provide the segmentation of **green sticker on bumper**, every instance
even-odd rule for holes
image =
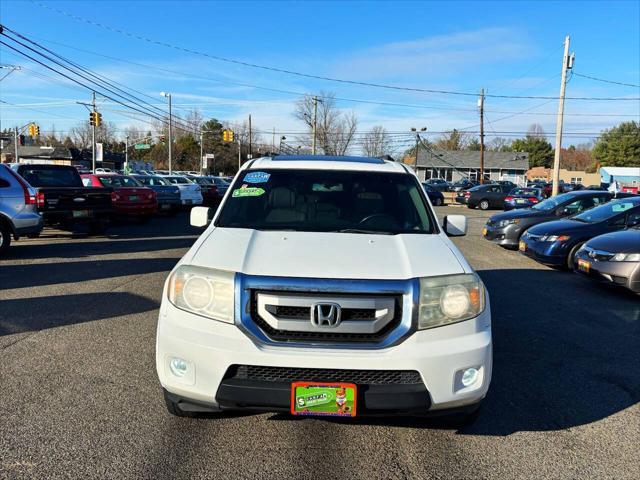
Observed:
[[[233,191],[232,197],[254,197],[263,195],[266,191],[264,189],[257,187],[249,187],[237,189]]]

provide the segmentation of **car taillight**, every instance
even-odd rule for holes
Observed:
[[[529,200],[529,201],[533,203],[538,203],[539,200],[535,197],[531,197],[527,199]]]
[[[471,192],[467,191],[464,196],[468,198],[471,196]]]
[[[111,199],[112,201],[116,201],[120,200],[121,197],[120,196],[117,192],[113,191],[111,193]]]
[[[156,192],[153,191],[148,194],[148,199],[151,200],[155,200],[156,198]]]
[[[36,203],[37,207],[44,207],[46,199],[45,198],[45,194],[42,192],[37,192],[36,197]]]
[[[514,197],[510,196],[508,196],[505,198],[506,199],[504,200],[509,202],[514,200]]]

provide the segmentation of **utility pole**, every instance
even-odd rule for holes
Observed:
[[[317,109],[318,97],[314,95],[313,100],[313,105],[314,109],[312,123],[312,154],[316,156],[316,144],[317,122]]]
[[[14,132],[14,154],[15,158],[14,160],[17,164],[18,162],[18,127],[15,127]]]
[[[200,131],[200,175],[203,175],[203,166],[204,162],[203,151],[203,133],[204,132]]]
[[[567,70],[572,68],[575,56],[574,54],[569,55],[570,37],[567,35],[564,42],[564,50],[562,68],[560,94],[558,108],[556,128],[554,163],[553,173],[552,196],[556,196],[559,192],[559,176],[562,138],[564,107],[566,84],[566,78]]]
[[[241,142],[239,134],[237,139],[238,141],[238,170],[240,170],[241,166]]]
[[[484,87],[481,91],[480,96],[478,100],[478,104],[480,116],[480,184],[484,184],[484,97]]]
[[[248,118],[249,136],[249,143],[248,158],[252,158],[252,124],[251,115],[250,113]]]
[[[92,128],[92,172],[95,173],[96,165],[96,130],[95,119]],[[96,96],[94,91],[92,95],[92,110],[95,115],[96,109]]]
[[[168,99],[169,124],[168,129],[168,164],[169,174],[172,175],[172,105],[171,94],[166,92],[161,92],[160,95]]]
[[[125,163],[124,165],[125,173],[128,173],[128,157],[129,139],[129,135],[126,135],[125,140]]]
[[[272,155],[275,151],[275,126],[273,127],[272,140]]]
[[[419,144],[421,140],[420,136],[420,132],[424,132],[428,129],[425,127],[423,127],[419,129],[414,127],[411,127],[411,132],[415,132],[416,136],[415,155],[414,166],[414,170],[417,174]]]

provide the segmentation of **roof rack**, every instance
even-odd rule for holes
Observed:
[[[280,155],[272,157],[272,161],[311,161],[330,162],[328,161],[339,162],[363,163],[376,164],[385,164],[384,160],[380,158],[359,156],[340,156],[318,155]]]

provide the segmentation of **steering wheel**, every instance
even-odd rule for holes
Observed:
[[[370,215],[369,215],[364,218],[358,222],[358,225],[363,225],[374,219],[378,218],[382,218],[386,217],[391,219],[394,224],[396,219],[392,216],[388,214],[384,213],[375,213]]]

